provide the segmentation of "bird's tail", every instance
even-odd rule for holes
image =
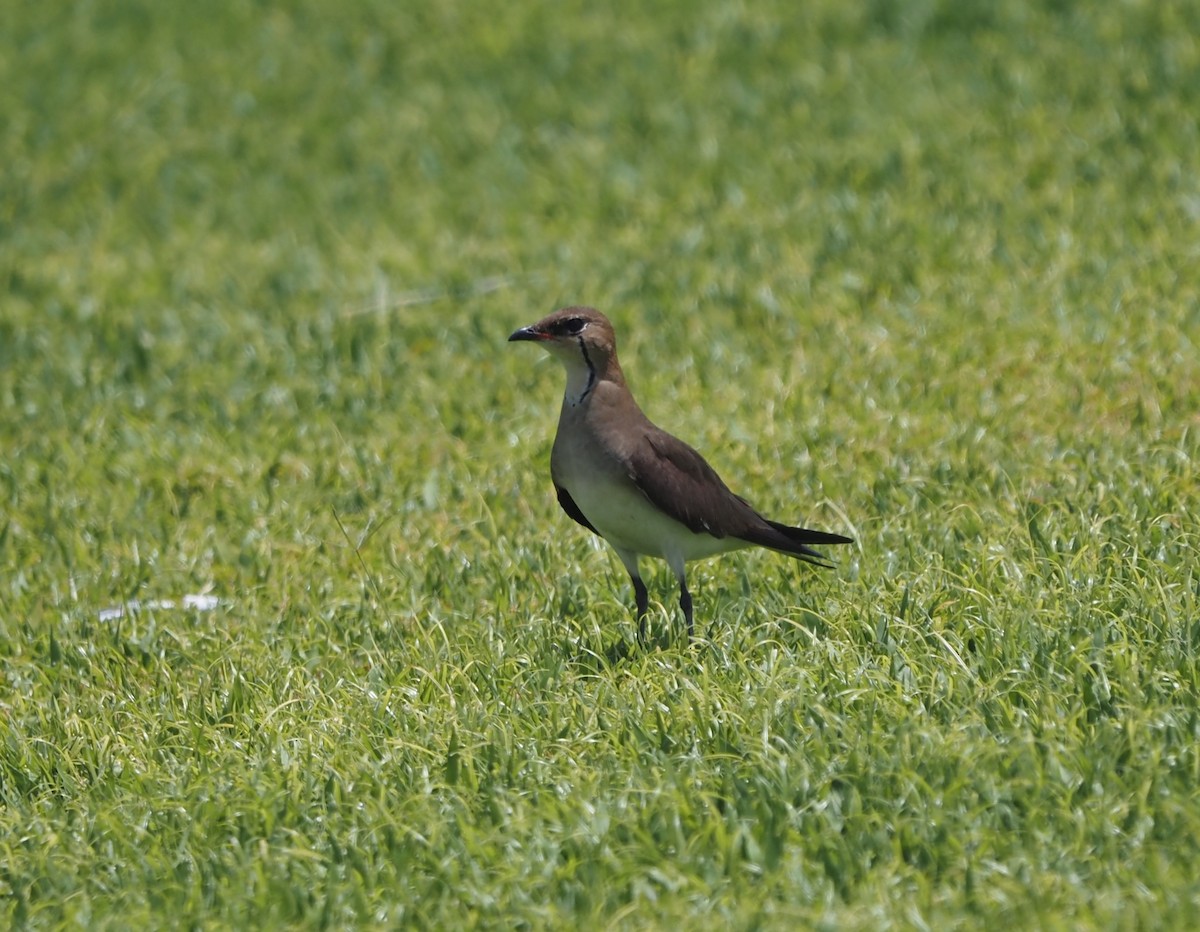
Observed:
[[[830,567],[826,556],[806,545],[814,544],[823,545],[845,544],[854,543],[852,538],[832,533],[790,526],[764,518],[765,525],[753,530],[742,537],[747,542],[766,547],[823,567]]]

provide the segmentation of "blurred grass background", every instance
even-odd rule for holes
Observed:
[[[1200,383],[1200,8],[1186,2],[976,2],[553,4],[163,4],[98,1],[9,8],[0,41],[0,778],[0,914],[15,926],[657,925],[876,928],[917,926],[1186,927],[1200,904],[1195,564]],[[633,632],[624,573],[557,512],[547,474],[561,375],[505,335],[564,303],[593,303],[614,318],[631,384],[650,416],[702,449],[735,487],[771,515],[854,534],[859,548],[821,577],[770,555],[743,555],[693,570],[704,650],[650,650],[611,666],[601,658]],[[223,600],[213,613],[154,611],[100,623],[101,608],[194,592]],[[668,573],[651,585],[663,644],[680,633]]]

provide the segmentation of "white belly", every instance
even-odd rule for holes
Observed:
[[[706,533],[697,534],[655,508],[643,494],[630,484],[610,481],[572,482],[566,487],[572,498],[595,528],[616,548],[648,556],[669,559],[679,555],[685,562],[748,546],[744,542],[731,538],[716,538]]]

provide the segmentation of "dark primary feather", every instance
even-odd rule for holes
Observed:
[[[829,569],[830,565],[823,554],[805,545],[810,544],[844,544],[853,542],[851,538],[825,532],[790,526],[764,518],[766,527],[753,529],[749,532],[738,537],[752,543],[766,547]]]
[[[564,512],[572,519],[594,533],[599,534],[595,527],[591,524],[565,488],[555,484],[558,501]]]

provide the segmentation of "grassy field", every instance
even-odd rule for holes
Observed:
[[[1200,6],[1192,2],[897,2],[413,3],[95,1],[9,5],[0,38],[0,927],[247,928],[1192,928],[1200,904]],[[651,649],[635,650],[629,582],[616,559],[558,511],[547,470],[563,377],[557,365],[506,335],[562,303],[593,303],[614,318],[631,386],[652,418],[701,449],[734,486],[770,515],[855,536],[830,573],[754,552],[692,567],[700,644],[686,648],[669,570],[653,568]],[[161,605],[191,593],[219,600],[210,611]]]

